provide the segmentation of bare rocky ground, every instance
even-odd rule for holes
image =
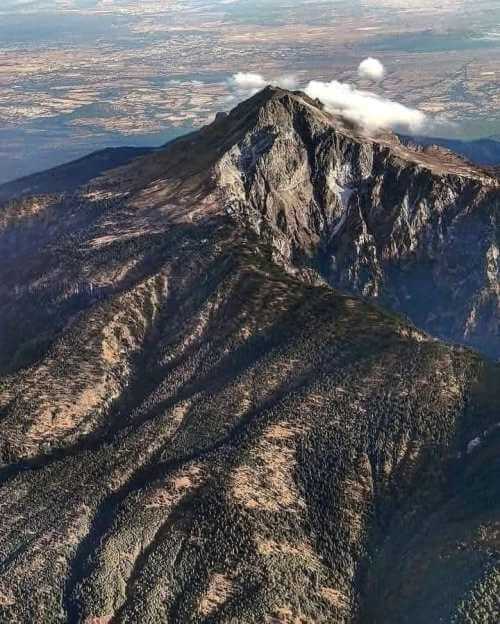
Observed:
[[[373,624],[496,623],[500,616],[500,391],[497,364],[458,342],[498,356],[498,179],[446,152],[411,150],[391,136],[368,137],[326,114],[316,103],[299,94],[269,88],[203,130],[73,189],[70,185],[38,195],[11,196],[0,212],[1,375],[0,380],[0,622],[288,622],[327,622]],[[436,336],[456,342],[457,346],[441,343]],[[385,310],[389,306],[412,319]]]

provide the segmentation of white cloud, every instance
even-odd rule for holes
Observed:
[[[385,74],[385,69],[382,63],[377,59],[369,57],[362,61],[359,65],[358,70],[358,74],[361,78],[368,79],[375,82],[382,80]]]
[[[271,84],[278,86],[284,89],[292,90],[296,90],[298,88],[299,84],[297,79],[295,75],[289,74],[291,75],[284,75],[277,78],[271,81]]]
[[[228,82],[231,89],[240,97],[249,97],[270,84],[281,87],[285,89],[293,90],[298,87],[298,81],[294,75],[288,74],[276,77],[269,80],[265,78],[262,74],[250,72],[239,72],[232,75]]]
[[[238,90],[247,91],[258,90],[264,88],[268,83],[262,75],[260,74],[249,72],[238,72],[231,77],[230,81],[233,86]]]
[[[347,83],[342,83],[334,80],[330,82],[310,81],[305,90],[306,94],[313,98],[318,98],[325,106],[328,111],[342,116],[347,119],[360,125],[369,130],[389,129],[414,133],[422,131],[427,121],[425,114],[418,110],[407,107],[399,103],[379,96],[371,92],[359,90]]]
[[[334,80],[330,82],[310,81],[305,90],[306,94],[313,98],[318,98],[329,112],[340,115],[370,131],[386,129],[409,133],[420,133],[428,123],[426,115],[422,112],[368,91],[358,89],[350,84]],[[260,73],[246,72],[237,72],[228,79],[228,85],[232,93],[228,96],[227,103],[230,104],[250,97],[270,84],[293,90],[300,86],[294,75],[282,75],[269,80]],[[375,59],[365,59],[358,70],[361,75],[361,68],[365,63],[365,72],[369,70],[372,78],[383,75],[384,69],[381,63]]]

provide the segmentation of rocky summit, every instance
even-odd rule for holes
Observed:
[[[373,136],[328,112],[303,94],[268,87],[203,129],[149,152],[94,155],[68,166],[0,187],[0,511],[0,621],[26,623],[180,623],[497,624],[500,618],[500,370],[499,210],[500,184],[495,171],[477,167],[446,150],[410,147],[391,134]]]

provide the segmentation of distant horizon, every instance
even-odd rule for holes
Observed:
[[[3,161],[0,184],[68,162],[106,147],[157,145],[207,123],[217,111],[230,109],[236,100],[230,77],[239,72],[254,72],[272,79],[292,73],[303,87],[312,80],[358,85],[357,66],[365,57],[376,56],[386,68],[384,79],[374,92],[439,120],[435,127],[446,128],[425,135],[453,139],[470,140],[500,137],[497,85],[500,64],[493,50],[500,50],[500,40],[491,24],[500,21],[500,6],[492,0],[452,0],[437,7],[427,1],[414,8],[399,0],[347,2],[340,0],[325,7],[321,0],[299,0],[292,5],[283,0],[251,2],[246,0],[204,2],[188,0],[182,6],[150,0],[140,6],[128,0],[104,4],[97,0],[71,0],[67,2],[7,0],[0,9],[0,86],[0,156]],[[361,89],[372,87],[361,82]]]

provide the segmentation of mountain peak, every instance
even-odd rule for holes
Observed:
[[[384,133],[373,136],[324,110],[323,106],[303,93],[269,86],[205,127],[95,179],[78,191],[84,201],[101,199],[122,205],[133,214],[153,221],[157,229],[175,223],[229,217],[245,229],[269,240],[276,261],[289,272],[320,281],[373,299],[403,313],[423,329],[439,337],[474,346],[494,356],[500,355],[498,308],[498,240],[499,180],[450,152],[435,150],[425,151],[402,145],[394,134]],[[454,315],[449,314],[449,300],[455,301]],[[29,179],[22,182],[29,190]]]
[[[423,151],[402,145],[394,134],[387,133],[371,136],[323,110],[319,104],[301,93],[271,87],[232,110],[227,121],[245,128],[235,142],[225,148],[214,166],[218,187],[231,214],[273,241],[277,259],[291,270],[315,269],[328,283],[381,301],[405,313],[421,327],[441,337],[479,346],[495,356],[500,354],[499,304],[498,234],[500,186],[497,178],[448,151]],[[428,278],[434,289],[434,299],[429,299],[421,289],[422,265],[428,266]],[[449,298],[457,302],[461,311],[449,319]],[[472,246],[481,252],[463,257],[463,250]]]

